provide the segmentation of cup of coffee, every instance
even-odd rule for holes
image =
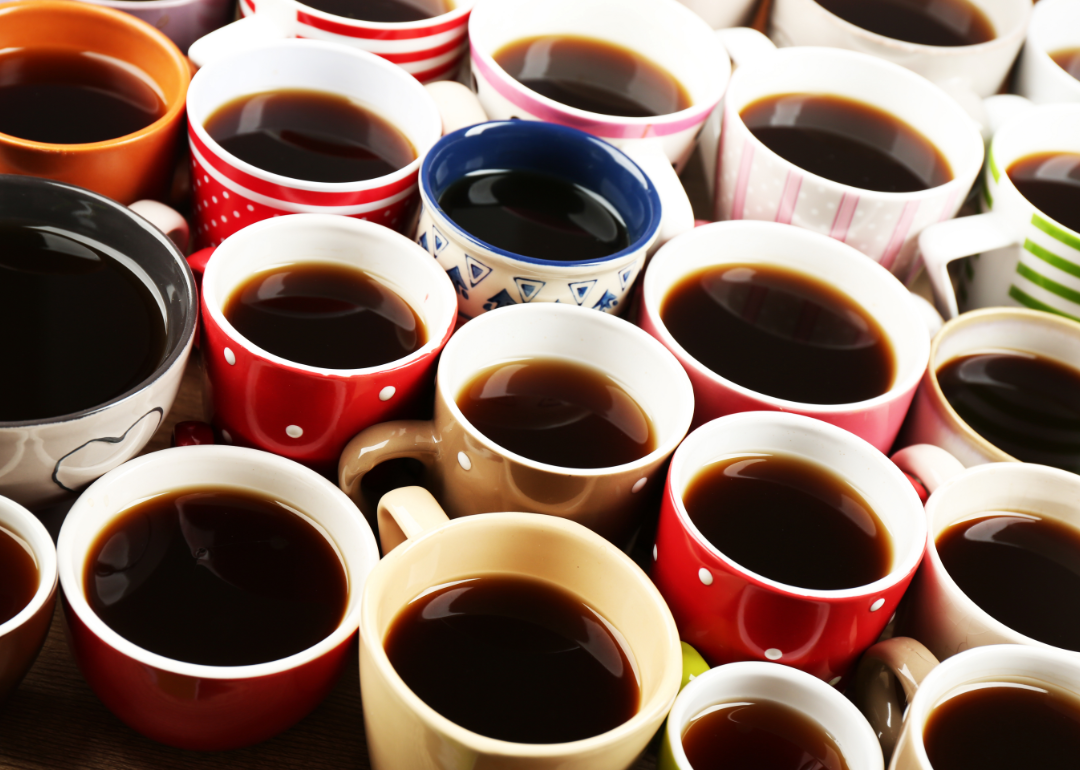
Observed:
[[[441,134],[441,121],[434,103],[420,84],[401,69],[372,54],[319,40],[285,40],[209,62],[193,79],[188,108],[197,244],[212,246],[251,223],[290,213],[340,214],[373,221],[403,232],[411,229],[417,204],[416,181],[421,159]]]
[[[648,176],[619,149],[582,131],[548,123],[504,121],[461,129],[440,139],[423,160],[419,177],[422,205],[417,241],[432,254],[454,282],[461,314],[470,318],[504,306],[538,302],[558,302],[619,314],[627,307],[629,294],[661,229],[661,201]]]
[[[924,372],[929,353],[929,334],[910,293],[886,270],[851,247],[820,234],[775,223],[752,221],[733,221],[703,225],[662,247],[652,260],[644,279],[640,325],[672,351],[689,374],[695,393],[695,426],[735,412],[772,410],[805,414],[849,430],[882,451],[890,449]]]
[[[1017,72],[1016,91],[1036,103],[1080,102],[1080,6],[1073,0],[1041,0],[1035,7]]]
[[[740,58],[726,98],[717,174],[716,219],[758,219],[796,225],[848,243],[902,278],[913,264],[919,233],[929,225],[955,216],[981,167],[984,153],[979,128],[958,103],[930,82],[900,66],[865,54],[837,49],[795,47]]]
[[[0,174],[0,327],[6,330],[5,376],[0,384],[0,493],[31,509],[59,501],[136,454],[146,445],[168,413],[180,384],[193,339],[197,313],[196,287],[178,246],[146,219],[105,196],[56,181]]]
[[[373,53],[396,65],[422,83],[456,77],[469,47],[466,35],[473,0],[379,0],[361,3],[338,0],[239,0],[239,8],[243,18],[194,42],[188,52],[193,62],[202,66],[243,49],[257,47],[286,38],[300,38],[322,40]]]
[[[385,556],[365,583],[360,624],[360,676],[368,750],[374,770],[455,769],[469,767],[528,767],[540,770],[623,770],[630,767],[663,722],[678,692],[682,669],[680,644],[670,612],[646,575],[628,557],[598,535],[573,522],[536,514],[498,512],[449,521],[427,491],[415,487],[393,490],[378,502],[378,520]]]
[[[232,21],[236,6],[229,0],[83,0],[88,2],[126,12],[146,22],[166,34],[181,51],[187,51],[192,42]]]
[[[693,679],[679,694],[666,723],[658,768],[662,770],[704,770],[727,767],[753,767],[767,770],[883,770],[883,760],[876,736],[858,709],[835,689],[802,671],[768,663],[742,661],[711,669]]]
[[[57,583],[56,551],[50,535],[42,523],[26,508],[5,497],[0,496],[0,704],[16,688],[35,660],[45,640],[53,618]]]
[[[653,512],[666,461],[687,432],[693,411],[693,388],[677,360],[653,338],[624,320],[564,304],[547,303],[511,307],[470,320],[450,340],[439,362],[433,420],[383,423],[361,432],[344,448],[339,467],[339,484],[369,517],[374,509],[361,490],[362,478],[384,460],[408,457],[423,463],[425,484],[452,518],[495,511],[517,510],[554,515],[580,523],[621,546],[628,543],[648,513]]]
[[[212,406],[214,424],[226,442],[262,449],[331,472],[349,438],[373,423],[427,414],[437,358],[452,332],[458,314],[454,288],[443,270],[413,242],[385,227],[348,217],[313,214],[298,214],[249,225],[211,252],[202,281],[203,360],[207,378],[206,402]],[[204,262],[208,251],[191,256],[194,263]]]
[[[1031,0],[943,0],[931,3],[906,0],[777,0],[771,13],[769,35],[780,46],[824,46],[859,51],[898,64],[942,85],[965,86],[982,98],[998,92],[1023,43],[1032,9]]]
[[[166,195],[172,179],[186,93],[191,74],[186,59],[168,38],[148,25],[121,11],[64,0],[0,3],[0,149],[0,172],[49,178],[91,189],[125,204]]]
[[[1080,104],[1039,105],[1007,121],[995,134],[990,145],[980,204],[984,213],[932,226],[920,236],[919,244],[937,303],[945,317],[955,317],[961,307],[965,310],[995,306],[1029,307],[1080,319],[1080,298],[1075,290],[1076,276],[1080,271]],[[952,261],[974,255],[957,272],[958,286],[953,286],[949,265]]]
[[[159,742],[194,750],[224,750],[256,743],[286,729],[313,709],[332,689],[353,649],[365,579],[379,558],[374,536],[348,499],[320,475],[284,458],[240,447],[196,446],[167,449],[130,461],[101,478],[82,495],[65,518],[57,546],[68,639],[76,664],[100,700],[130,727]]]
[[[670,607],[682,639],[700,651],[711,665],[747,660],[782,663],[807,672],[834,685],[842,683],[858,656],[880,636],[923,557],[927,525],[919,498],[903,473],[875,448],[845,430],[809,417],[787,413],[751,412],[721,417],[693,431],[673,454],[663,498],[651,576]]]
[[[1049,313],[1025,309],[989,308],[966,313],[947,323],[932,341],[928,366],[896,445],[931,444],[944,448],[966,466],[992,462],[1022,461],[1056,467],[1080,473],[1079,432],[1076,421],[1080,408],[1075,396],[1080,390],[1080,323]]]

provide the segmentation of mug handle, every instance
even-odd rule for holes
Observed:
[[[957,297],[948,272],[948,264],[955,260],[1006,247],[1017,243],[1017,238],[1004,227],[999,214],[992,212],[957,218],[934,224],[923,230],[918,237],[919,248],[933,292],[937,307],[948,320],[959,316]]]
[[[362,492],[361,483],[364,476],[380,463],[391,459],[411,458],[419,461],[429,470],[440,456],[440,444],[435,434],[434,421],[400,420],[376,424],[365,429],[350,440],[343,451],[339,461],[338,474],[339,486],[366,516],[374,507]]]
[[[901,734],[903,724],[904,704],[900,703],[893,683],[894,679],[900,683],[906,700],[909,704],[925,678],[940,662],[922,643],[907,637],[894,637],[871,646],[863,655],[856,670],[851,692],[851,699],[868,720],[881,745],[885,763],[888,764]]]
[[[777,49],[776,45],[764,33],[749,27],[734,27],[730,28],[715,30],[714,33],[721,42],[735,66],[744,66],[760,60],[774,53]]]
[[[432,495],[425,488],[413,486],[395,489],[383,495],[378,504],[377,511],[378,528],[384,556],[406,540],[414,539],[447,523],[449,519]]]
[[[130,204],[129,209],[146,219],[165,234],[180,250],[182,254],[186,254],[189,241],[190,231],[188,223],[177,211],[162,203],[152,200],[140,200]]]
[[[922,484],[926,489],[931,494],[949,479],[963,472],[966,467],[956,458],[943,448],[928,444],[914,444],[898,451],[889,458],[907,475]]]
[[[237,20],[215,30],[196,40],[188,49],[188,57],[196,68],[201,68],[213,62],[238,52],[257,47],[266,43],[288,38],[288,19],[284,18],[279,20],[272,18],[279,12],[278,3],[260,2],[260,12]],[[292,14],[291,9],[283,3],[285,13]],[[263,5],[270,7],[264,10]]]

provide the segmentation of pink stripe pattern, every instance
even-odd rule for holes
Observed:
[[[739,169],[734,193],[731,218],[735,220],[742,220],[747,193],[747,190],[755,152],[755,148],[749,137],[743,145]]]
[[[938,221],[939,222],[945,221],[953,216],[955,212],[954,207],[956,203],[957,196],[959,195],[960,189],[959,185],[954,185],[939,216]]]
[[[775,221],[784,224],[791,224],[803,179],[802,175],[794,170],[790,170],[786,179]]]
[[[887,246],[880,260],[880,264],[887,269],[891,269],[896,258],[906,240],[919,207],[919,201],[908,201],[904,206]]]
[[[832,238],[845,242],[848,236],[848,232],[852,222],[860,199],[859,196],[851,193],[843,193],[840,203],[829,234]]]

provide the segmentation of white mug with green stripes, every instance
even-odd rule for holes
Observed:
[[[1024,307],[1052,312],[1080,321],[1080,234],[1040,211],[1021,195],[1006,172],[1016,162],[1031,156],[1052,153],[1080,153],[1080,104],[1054,104],[1035,107],[1008,121],[994,136],[989,149],[980,199],[983,214],[948,221],[929,227],[920,234],[919,245],[939,308],[948,319],[957,316],[959,311],[994,306]],[[955,287],[950,277],[949,262],[970,256],[957,272]]]

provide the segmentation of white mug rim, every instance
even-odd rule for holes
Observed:
[[[0,528],[12,533],[29,547],[38,573],[38,586],[28,604],[6,621],[0,623],[0,640],[22,627],[42,609],[57,588],[59,578],[57,552],[50,535],[42,522],[26,508],[10,498],[0,495]]]

